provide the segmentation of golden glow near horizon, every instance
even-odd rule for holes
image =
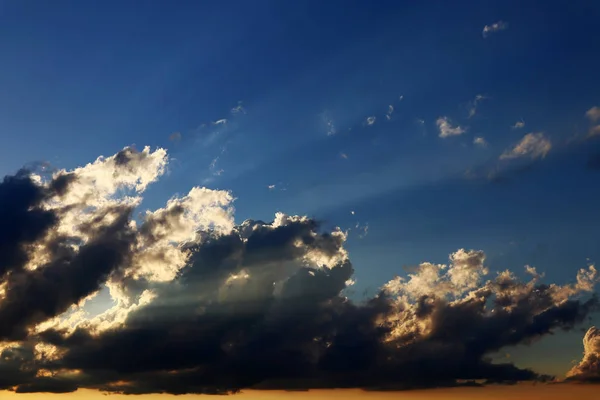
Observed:
[[[524,384],[511,386],[492,386],[477,388],[457,388],[422,390],[394,392],[373,392],[358,390],[318,390],[285,392],[287,391],[245,391],[241,394],[231,395],[233,400],[332,400],[457,400],[503,399],[510,400],[560,400],[570,398],[592,398],[600,393],[600,387],[596,385],[574,384]],[[51,400],[72,400],[81,399],[92,400],[107,399],[106,395],[100,392],[88,390],[81,390],[75,393],[59,394],[36,393],[30,394],[16,394],[12,392],[0,392],[0,399],[30,400],[43,398]],[[148,394],[139,396],[131,395],[110,395],[109,400],[162,400],[171,399],[186,400],[206,398],[215,398],[215,396],[201,395],[179,395]]]

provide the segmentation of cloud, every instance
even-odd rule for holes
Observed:
[[[452,126],[450,120],[446,117],[439,117],[436,121],[437,126],[440,132],[438,137],[444,138],[452,136],[460,135],[466,132],[466,129],[460,126]]]
[[[348,159],[348,155],[347,154],[342,152],[341,154],[340,152],[340,157],[344,159]]]
[[[322,121],[325,126],[326,133],[328,136],[335,135],[337,132],[337,128],[336,130],[335,124],[332,117],[330,116],[328,112],[324,112],[321,116]]]
[[[520,129],[524,127],[525,127],[525,122],[522,120],[515,122],[515,124],[510,127],[513,129]]]
[[[517,144],[512,148],[505,151],[500,157],[500,159],[511,159],[524,157],[528,157],[532,159],[542,158],[545,157],[552,147],[551,142],[545,137],[543,133],[539,132],[540,133],[530,133],[525,135],[518,144]]]
[[[224,118],[222,119],[220,119],[213,122],[213,125],[224,125],[228,123],[228,120]]]
[[[161,176],[169,157],[163,149],[139,151],[127,148],[110,157],[102,157],[84,167],[50,173],[22,170],[0,182],[0,388],[17,392],[71,392],[79,388],[96,389],[111,393],[229,394],[248,388],[305,389],[347,387],[371,389],[456,386],[459,380],[501,382],[548,379],[509,363],[492,363],[489,357],[506,347],[529,343],[559,330],[570,330],[586,319],[598,304],[590,294],[598,279],[594,267],[579,270],[575,284],[541,284],[541,275],[529,267],[529,280],[520,280],[509,270],[490,276],[484,251],[460,249],[450,255],[446,264],[424,262],[382,286],[377,294],[358,303],[346,298],[345,291],[353,282],[354,268],[345,247],[347,234],[338,228],[327,229],[313,218],[276,213],[272,221],[247,220],[236,224],[233,194],[195,186],[186,195],[172,197],[164,206],[132,218],[146,188]],[[83,307],[105,287],[113,300],[99,314],[89,315]]]
[[[374,116],[368,116],[365,121],[365,125],[370,126],[374,125],[376,121],[376,117]]]
[[[469,107],[469,113],[468,118],[474,117],[477,111],[478,104],[482,101],[488,99],[488,97],[478,94],[474,99],[474,100],[470,102]]]
[[[270,184],[272,185],[268,185],[268,189],[271,190],[275,189],[276,185],[274,184]]]
[[[387,120],[391,120],[394,109],[393,105],[389,105],[388,108],[388,110],[386,114],[386,118]]]
[[[596,106],[594,106],[587,111],[585,115],[591,122],[595,122],[599,120],[600,120],[600,107]]]
[[[591,327],[586,333],[583,339],[584,351],[583,359],[567,373],[567,380],[595,382],[600,382],[600,330],[595,327]]]
[[[490,34],[505,30],[508,28],[508,23],[502,21],[498,21],[490,25],[485,25],[483,29],[482,34],[484,38],[487,38]]]
[[[473,141],[473,144],[481,147],[486,147],[488,146],[488,142],[482,137],[475,137]]]
[[[232,114],[246,114],[246,109],[242,106],[242,102],[238,102],[238,105],[232,108],[231,111]]]

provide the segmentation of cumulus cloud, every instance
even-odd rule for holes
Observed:
[[[368,116],[365,121],[365,125],[370,126],[374,125],[376,121],[376,117],[374,116]]]
[[[600,329],[592,326],[586,333],[583,339],[584,352],[583,359],[567,373],[568,380],[586,381],[593,382],[600,382]]]
[[[520,129],[524,127],[525,127],[525,122],[522,120],[519,121],[515,122],[516,123],[511,126],[512,129]]]
[[[457,126],[452,126],[451,121],[446,117],[439,117],[436,121],[437,126],[439,130],[439,137],[443,138],[460,135],[466,132],[466,129],[460,126],[456,125]]]
[[[450,255],[446,264],[423,262],[406,275],[385,283],[376,295],[359,303],[346,298],[345,291],[353,282],[354,269],[344,245],[348,234],[338,228],[326,229],[313,218],[276,213],[272,221],[247,220],[236,224],[231,192],[194,187],[185,195],[172,197],[164,206],[132,218],[146,188],[161,175],[169,158],[163,149],[137,151],[127,148],[111,157],[102,157],[87,166],[48,174],[22,170],[0,182],[0,388],[20,392],[71,392],[83,387],[113,393],[229,394],[248,388],[368,388],[453,386],[463,379],[507,382],[548,378],[508,363],[491,363],[490,356],[506,347],[528,343],[559,330],[573,329],[596,308],[596,299],[588,296],[599,279],[593,266],[579,271],[573,284],[542,284],[542,275],[528,267],[529,280],[521,280],[509,271],[491,275],[483,251],[460,249]],[[90,316],[83,307],[105,287],[113,300],[100,312]]]
[[[507,29],[508,27],[508,23],[501,21],[499,21],[489,25],[485,25],[482,32],[482,37],[487,38],[490,34],[502,31]]]
[[[543,133],[539,132],[540,133],[531,133],[527,134],[512,148],[505,151],[500,157],[500,159],[511,159],[524,157],[528,157],[532,159],[542,158],[546,156],[552,147],[550,140],[545,137]]]
[[[473,141],[473,145],[474,144],[481,147],[486,147],[488,146],[488,142],[482,137],[475,137]]]

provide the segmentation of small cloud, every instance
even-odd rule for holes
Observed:
[[[216,165],[219,159],[218,155],[217,157],[212,160],[209,166],[210,169],[213,170],[216,168]]]
[[[505,151],[500,157],[500,159],[511,159],[525,157],[529,157],[532,159],[541,158],[545,157],[552,147],[551,142],[545,137],[543,133],[539,132],[540,133],[530,133],[524,136],[518,144],[511,149]]]
[[[439,137],[445,138],[452,136],[460,135],[466,132],[466,129],[460,126],[452,126],[450,120],[446,117],[440,117],[435,121],[438,127],[440,132]]]
[[[327,135],[330,136],[336,134],[337,132],[333,119],[326,113],[322,114],[322,119],[325,125]]]
[[[274,184],[270,184],[272,185],[268,185],[268,189],[270,190],[274,190],[276,187],[276,185]]]
[[[374,116],[370,116],[365,120],[365,124],[368,126],[372,126],[376,121],[376,117]]]
[[[424,125],[425,123],[426,122],[422,119],[416,119],[415,122],[419,125]]]
[[[348,159],[348,155],[345,153],[340,153],[340,157],[344,159]]]
[[[401,95],[399,97],[399,101],[402,101],[404,97],[405,96]]]
[[[508,28],[508,23],[501,21],[496,22],[490,25],[485,25],[483,29],[482,34],[484,38],[487,38],[490,34],[505,30]]]
[[[514,125],[511,126],[512,129],[520,129],[524,127],[525,127],[525,122],[523,120],[519,120],[521,121],[517,121]]]
[[[388,110],[386,114],[386,118],[387,120],[391,120],[394,109],[393,105],[389,105],[388,108]]]
[[[469,109],[469,113],[468,117],[470,118],[474,116],[476,113],[478,104],[482,101],[487,99],[489,98],[485,96],[479,94],[475,96],[474,101],[470,102]]]
[[[596,136],[600,136],[600,125],[597,125],[590,128],[588,136],[588,138]]]
[[[228,120],[226,119],[221,119],[219,120],[215,121],[214,120],[213,125],[223,125],[227,124]]]
[[[585,113],[585,115],[591,122],[595,122],[599,120],[600,120],[600,107],[596,106],[595,106],[591,108]]]
[[[242,105],[242,102],[240,101],[237,106],[232,108],[230,112],[233,114],[246,114],[246,110],[245,109]]]
[[[180,132],[174,132],[169,136],[169,140],[175,142],[177,142],[181,140],[182,136]]]
[[[351,215],[355,215],[355,211],[351,211],[351,213],[350,211]]]
[[[475,137],[473,141],[473,145],[474,144],[481,147],[487,147],[488,145],[487,141],[482,137]]]
[[[369,228],[368,223],[364,225],[361,226],[358,222],[355,227],[355,228],[359,230],[360,232],[358,236],[361,239],[367,236],[369,231]]]

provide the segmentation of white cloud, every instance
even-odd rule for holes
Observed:
[[[376,117],[374,116],[370,116],[365,120],[365,124],[368,126],[374,125],[376,121]]]
[[[389,105],[388,108],[388,110],[386,114],[386,118],[387,120],[391,120],[391,117],[394,111],[394,109],[393,105]]]
[[[213,125],[223,125],[227,124],[228,120],[223,118],[213,122]]]
[[[508,28],[508,23],[502,21],[498,21],[490,25],[485,25],[483,29],[482,34],[484,38],[488,37],[491,33],[494,33],[505,30]]]
[[[596,106],[594,106],[587,111],[585,115],[591,122],[595,122],[599,120],[600,120],[600,107]]]
[[[399,101],[402,101],[404,97],[405,96],[401,95],[399,97]]]
[[[518,144],[511,149],[505,151],[500,157],[500,159],[509,159],[525,157],[529,157],[533,159],[545,157],[552,147],[551,142],[545,137],[543,133],[539,132],[540,133],[530,133],[524,136]]]
[[[344,159],[348,159],[348,155],[345,153],[340,153],[340,157]]]
[[[272,185],[268,185],[268,189],[271,190],[275,189],[276,187],[276,185],[274,184],[270,184]]]
[[[322,118],[323,122],[325,125],[326,132],[328,136],[329,136],[333,135],[337,133],[337,128],[336,130],[335,124],[331,116],[326,112],[322,114]]]
[[[523,120],[519,120],[521,121],[517,121],[514,125],[511,126],[512,129],[520,129],[524,127],[525,127],[525,122]]]
[[[446,117],[440,117],[435,121],[438,127],[440,132],[439,137],[445,138],[452,136],[460,135],[466,132],[466,129],[460,126],[452,126],[450,120]]]
[[[482,101],[487,99],[489,98],[483,95],[479,94],[478,94],[470,104],[469,109],[469,113],[468,117],[470,118],[474,116],[476,113],[478,104]]]
[[[232,108],[231,111],[232,114],[246,114],[246,111],[241,102],[240,103],[239,101],[237,106]]]
[[[488,145],[487,141],[482,137],[475,137],[473,141],[473,144],[477,145],[481,147],[487,147]]]

